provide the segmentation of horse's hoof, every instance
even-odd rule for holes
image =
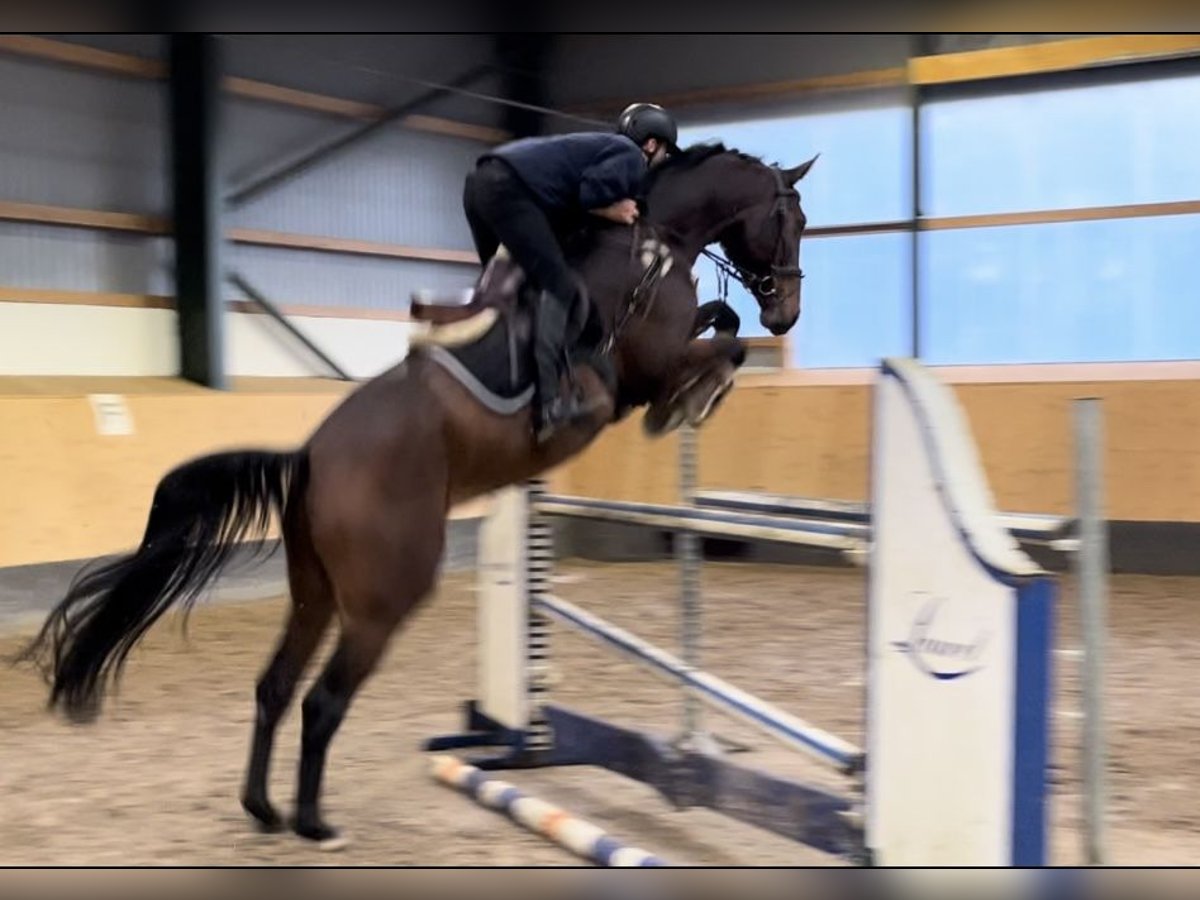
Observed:
[[[278,833],[284,830],[284,820],[269,802],[264,799],[258,799],[243,797],[242,802],[243,809],[251,818],[262,833]]]
[[[643,431],[649,437],[660,437],[678,428],[684,422],[684,414],[677,404],[664,404],[659,406],[652,407],[645,414],[643,418]]]
[[[349,840],[337,830],[319,821],[310,823],[294,821],[292,826],[295,833],[299,836],[317,844],[319,849],[324,852],[335,852],[346,848],[349,844]]]
[[[721,382],[705,397],[698,403],[690,403],[687,418],[688,424],[694,427],[698,427],[711,416],[714,411],[719,407],[731,390],[734,384],[733,376],[731,375]]]

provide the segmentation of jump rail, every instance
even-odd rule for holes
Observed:
[[[544,596],[535,600],[535,606],[575,629],[646,666],[657,674],[681,685],[692,694],[711,706],[742,720],[791,748],[800,751],[849,775],[857,774],[863,767],[865,756],[862,749],[760,699],[705,671],[689,666],[673,655],[560,598]]]
[[[872,506],[825,503],[734,494],[723,499],[739,508],[632,503],[546,495],[540,483],[500,491],[480,532],[479,674],[477,699],[467,704],[467,730],[427,741],[427,750],[497,747],[500,754],[473,760],[478,769],[568,765],[600,766],[653,786],[677,807],[703,806],[859,862],[877,865],[1044,865],[1053,608],[1058,590],[1052,576],[1021,550],[1017,535],[1060,536],[1066,522],[1043,516],[998,515],[964,415],[951,390],[914,360],[884,360],[875,391],[871,470]],[[829,547],[867,556],[865,752],[701,670],[693,639],[698,632],[698,610],[688,607],[701,559],[696,552],[681,552],[681,606],[685,623],[682,660],[550,594],[554,544],[548,519],[553,515],[640,524],[678,532]],[[557,620],[681,685],[686,703],[704,702],[852,775],[847,790],[837,793],[734,764],[702,742],[703,730],[693,728],[673,743],[551,704],[548,673],[550,625]],[[695,500],[694,454],[681,450],[681,493],[689,504]]]
[[[703,509],[794,518],[800,520],[852,523],[863,526],[862,539],[868,538],[871,509],[869,504],[851,501],[818,499],[751,491],[704,490],[694,493],[695,506]],[[1074,536],[1078,523],[1071,517],[1043,514],[999,512],[995,515],[996,523],[1018,539],[1030,543],[1043,544],[1061,552],[1072,552],[1078,549],[1079,539]]]
[[[704,509],[688,506],[600,500],[575,496],[545,495],[534,504],[535,512],[549,516],[611,521],[707,535],[823,547],[851,552],[865,550],[870,529],[859,523],[792,518],[781,515],[764,515],[752,512],[735,512],[722,509]]]
[[[667,865],[662,859],[640,848],[625,845],[594,824],[574,816],[554,805],[524,793],[510,783],[488,775],[482,771],[453,757],[444,755],[431,758],[431,770],[435,779],[470,796],[482,805],[501,812],[525,828],[558,844],[584,859],[602,866],[623,867],[657,867]]]

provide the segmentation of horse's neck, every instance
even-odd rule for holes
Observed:
[[[667,175],[647,199],[650,210],[649,220],[691,265],[704,248],[715,242],[734,216],[749,203],[752,179],[737,171],[744,164],[737,160],[717,156],[698,165],[692,170],[674,175]]]

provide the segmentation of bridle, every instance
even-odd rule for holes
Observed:
[[[772,298],[778,294],[778,278],[789,277],[799,280],[804,278],[802,268],[772,262],[769,274],[759,275],[705,248],[701,253],[713,261],[718,271],[718,301],[728,307],[728,281],[732,277],[760,298]],[[655,257],[645,271],[639,283],[628,297],[612,328],[599,347],[600,357],[607,357],[614,349],[619,336],[628,322],[640,308],[644,315],[657,292],[652,288],[657,284],[665,260],[661,257]],[[770,169],[776,184],[771,215],[779,221],[779,233],[772,260],[779,260],[786,251],[785,234],[787,201],[798,193],[786,181],[781,171],[773,165]],[[727,227],[763,201],[758,201],[728,218],[719,228],[718,232]],[[630,255],[636,254],[641,244],[642,222],[634,224],[634,237]],[[650,234],[659,230],[651,225]]]
[[[801,267],[781,265],[777,262],[786,251],[785,242],[786,208],[788,199],[796,194],[795,190],[787,184],[781,171],[773,165],[770,169],[776,183],[776,192],[771,213],[779,222],[779,234],[769,274],[759,275],[708,249],[702,250],[702,254],[710,259],[718,270],[718,289],[719,299],[726,300],[728,296],[728,282],[730,278],[736,280],[754,294],[764,299],[776,296],[778,292],[778,279],[788,277],[800,280],[805,277]],[[735,221],[748,210],[743,210],[729,219],[729,223]]]

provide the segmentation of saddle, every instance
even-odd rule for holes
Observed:
[[[485,267],[474,288],[439,294],[431,290],[414,291],[410,299],[410,314],[413,320],[438,327],[468,320],[489,308],[511,312],[521,305],[526,281],[525,273],[511,258],[506,248],[502,244]],[[430,333],[432,342],[432,329],[424,329],[422,333]],[[443,343],[441,334],[436,342]]]
[[[430,290],[415,291],[411,296],[410,313],[413,320],[439,326],[465,320],[480,311],[476,303],[477,294],[475,289],[466,289],[458,292],[438,294]]]
[[[502,247],[488,264],[474,289],[441,294],[423,290],[412,293],[410,315],[420,326],[410,338],[410,349],[431,358],[468,390],[484,407],[501,414],[512,414],[526,407],[534,397],[533,322],[536,297],[522,270]],[[580,301],[572,312],[567,334],[568,357],[573,365],[584,363],[591,365],[614,391],[615,377],[611,365],[597,353],[599,322],[581,282]]]
[[[410,347],[432,358],[491,410],[503,413],[518,411],[532,400],[535,369],[532,344],[536,296],[520,267],[502,246],[489,262],[474,289],[440,294],[425,290],[412,293],[410,315],[420,327],[410,339]],[[571,366],[587,365],[596,371],[611,392],[616,393],[616,376],[610,354],[612,340],[589,296],[585,283],[579,278],[579,303],[571,312],[566,338],[568,359]],[[637,260],[643,273],[629,303],[618,314],[618,327],[653,298],[658,281],[670,271],[673,262],[668,247],[653,237],[641,243]]]

